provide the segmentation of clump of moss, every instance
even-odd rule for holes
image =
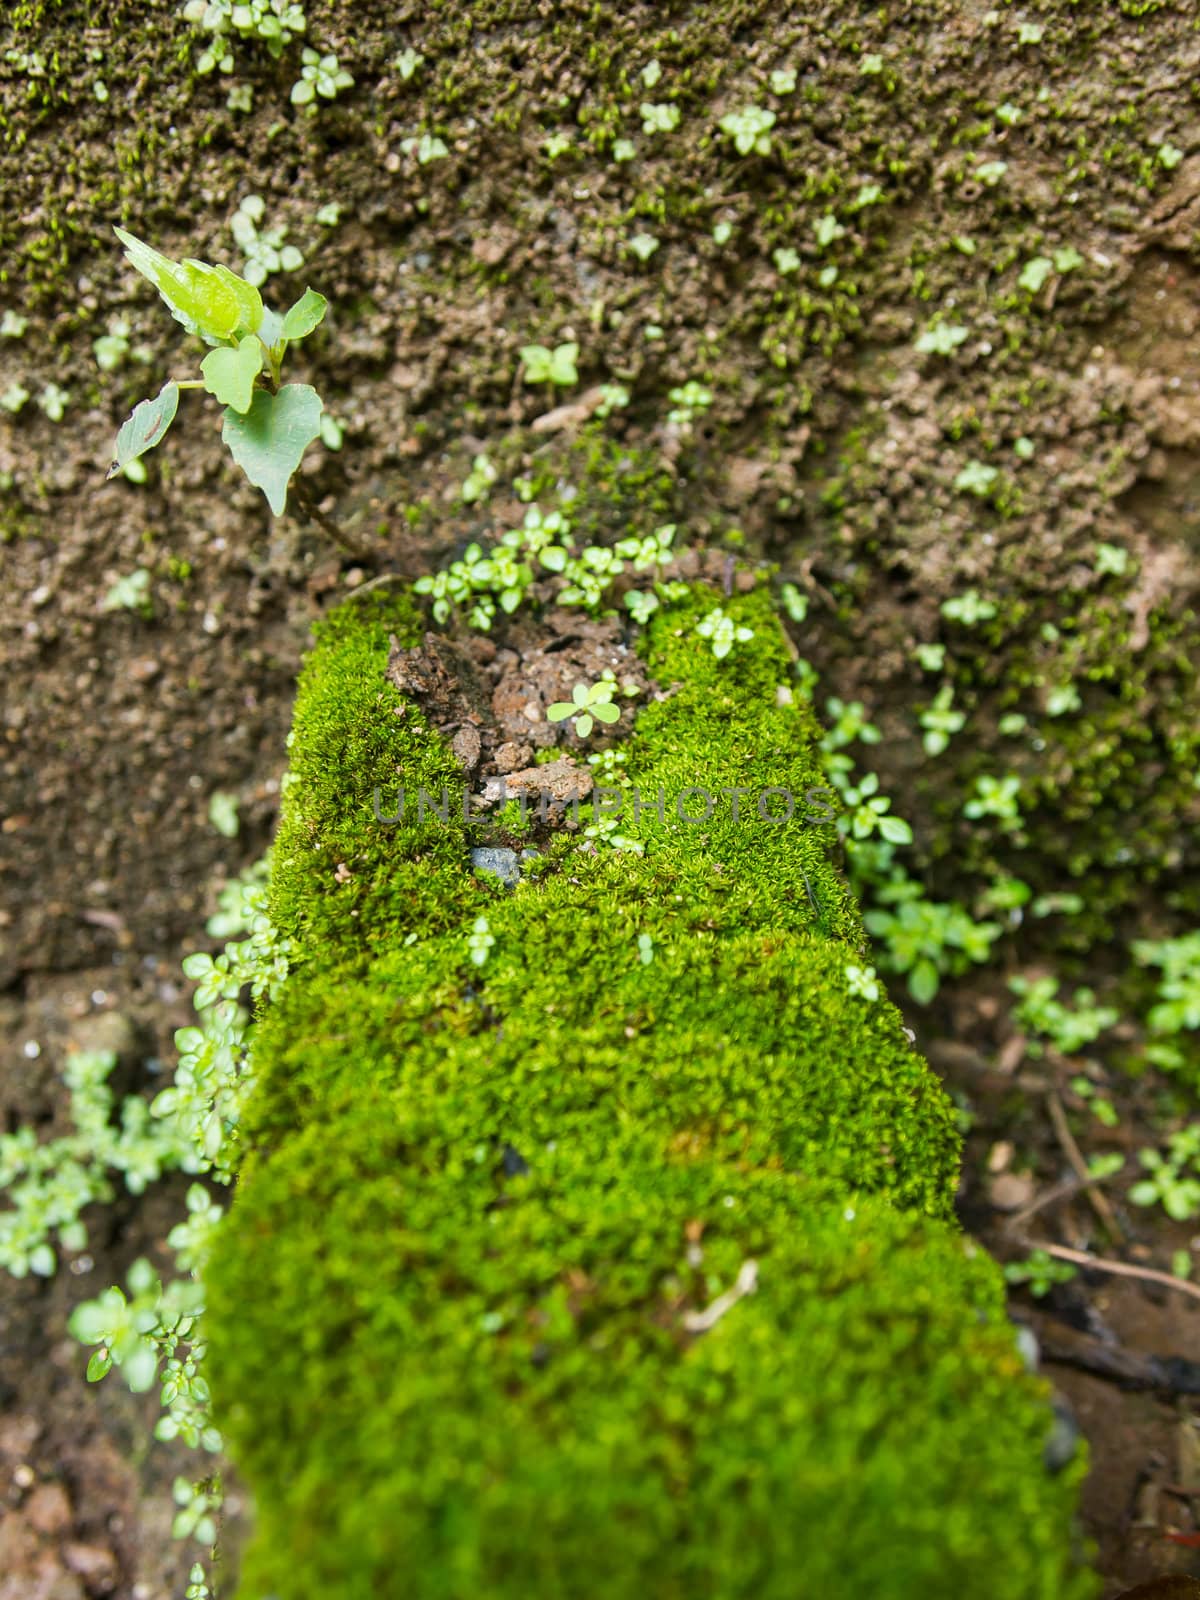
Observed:
[[[512,893],[471,875],[462,812],[389,826],[374,819],[373,789],[455,782],[448,750],[384,679],[389,632],[412,638],[418,621],[407,599],[348,605],[327,627],[303,678],[272,891],[275,917],[305,958],[260,1030],[247,1132],[253,1154],[211,1268],[212,1356],[217,1407],[260,1510],[244,1578],[248,1592],[369,1597],[402,1583],[419,1600],[486,1594],[559,1597],[914,1596],[962,1588],[985,1597],[1087,1596],[1069,1533],[1078,1470],[1050,1480],[1040,1465],[1049,1413],[1017,1358],[996,1270],[949,1222],[959,1147],[951,1106],[887,1002],[851,993],[845,967],[864,959],[862,926],[819,826],[763,823],[752,798],[768,787],[800,793],[823,782],[811,711],[776,693],[790,666],[765,593],[725,598],[699,588],[654,618],[644,648],[664,696],[644,709],[626,746],[627,770],[647,804],[621,830],[643,853],[556,842]],[[736,823],[729,803],[695,826],[679,819],[674,798],[687,788],[748,790]],[[719,663],[694,629],[717,602],[754,635]],[[491,943],[477,964],[469,939],[483,916]],[[723,1310],[720,1295],[758,1285]]]

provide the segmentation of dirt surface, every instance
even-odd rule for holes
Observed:
[[[811,6],[477,6],[308,5],[308,37],[354,73],[355,86],[310,118],[289,104],[300,43],[280,60],[240,43],[233,79],[195,73],[196,41],[173,0],[115,0],[100,19],[80,1],[23,0],[0,18],[0,307],[29,319],[21,337],[0,333],[0,392],[19,382],[31,399],[0,417],[0,682],[0,1018],[7,1043],[0,1094],[4,1125],[58,1129],[65,1109],[58,1072],[73,1029],[116,1011],[139,1038],[128,1088],[152,1089],[189,1010],[177,963],[199,943],[220,882],[261,855],[275,816],[294,678],[311,622],[341,593],[378,572],[421,573],[519,520],[518,473],[600,544],[674,520],[685,543],[772,557],[809,603],[795,645],[823,676],[817,695],[861,700],[884,736],[868,758],[918,834],[911,870],[937,894],[973,906],[997,875],[1016,874],[1038,894],[1078,893],[1082,912],[1016,928],[995,966],[910,1014],[921,1041],[973,1110],[963,1216],[1000,1255],[1019,1254],[991,1190],[998,1175],[1052,1188],[1066,1159],[1046,1112],[1046,1081],[1058,1088],[1086,1156],[1120,1136],[1132,1153],[1186,1114],[1155,1079],[1122,1076],[1134,1036],[1094,1056],[1123,1118],[1114,1133],[1069,1098],[1078,1065],[1029,1064],[1012,1045],[1003,977],[1043,962],[1134,1000],[1127,941],[1200,924],[1196,567],[1200,540],[1200,108],[1200,37],[1186,3],[927,5],[893,18],[875,7]],[[180,1595],[188,1557],[168,1539],[174,1456],[145,1442],[151,1413],[111,1381],[88,1389],[64,1319],[142,1253],[162,1261],[180,1185],[94,1216],[90,1251],[54,1280],[7,1287],[0,1320],[0,1595]],[[343,450],[311,449],[305,482],[371,553],[359,569],[290,517],[277,521],[222,457],[213,408],[196,395],[140,485],[104,481],[115,426],[169,372],[191,371],[196,353],[114,249],[113,221],[169,251],[242,265],[228,220],[253,192],[307,260],[264,292],[284,306],[311,280],[334,309],[299,361],[345,429]],[[1200,1550],[1167,1539],[1200,1527],[1200,1485],[1180,1465],[1196,1401],[1135,1392],[1057,1366],[1095,1461],[1084,1513],[1112,1592],[1159,1572],[1200,1573]],[[1045,1338],[1057,1312],[1134,1351],[1196,1351],[1197,1304],[1117,1279],[1086,1280],[1017,1308]],[[476,760],[517,772],[540,739],[504,737],[504,704],[561,694],[613,641],[581,638],[576,660],[549,628],[522,646],[544,656],[531,680],[501,654],[478,662],[498,723]],[[1166,1266],[1190,1230],[1129,1206],[1116,1241],[1077,1198],[1035,1218],[1045,1236]],[[965,824],[961,806],[981,772],[1017,772],[1028,798],[1020,831]],[[521,381],[521,346],[578,341],[580,385],[563,395]],[[946,681],[969,723],[937,761],[923,754],[918,717]],[[747,103],[776,112],[770,154],[738,157],[716,122]],[[148,612],[104,608],[114,582],[141,567],[150,574]],[[105,372],[92,347],[116,316],[129,321],[129,354]],[[482,450],[499,470],[491,496],[464,502],[461,486]],[[969,626],[941,609],[971,589],[995,603],[994,616]],[[237,796],[241,831],[227,839],[208,820],[214,792]],[[1023,266],[1069,248],[1080,260],[1022,288]],[[915,348],[937,321],[966,331],[946,356]],[[642,101],[678,105],[677,130],[644,132]],[[669,393],[692,379],[713,395],[688,422]],[[600,384],[625,384],[631,402],[598,420]],[[49,382],[71,393],[60,423],[38,407]],[[438,136],[447,154],[424,165],[406,140]],[[1099,570],[1098,544],[1129,552],[1122,574]],[[913,659],[917,644],[945,645],[940,675]],[[253,88],[250,112],[228,109],[229,82]],[[407,80],[394,60],[407,47],[424,58]],[[1027,718],[1019,738],[996,731],[1012,712]],[[785,66],[796,87],[776,93],[768,74]]]

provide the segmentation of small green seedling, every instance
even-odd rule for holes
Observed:
[[[475,920],[471,933],[468,937],[468,950],[471,961],[475,966],[482,967],[487,960],[488,956],[496,941],[490,930],[487,918],[482,915]]]
[[[265,213],[265,203],[260,195],[250,194],[243,199],[231,219],[230,229],[245,258],[244,278],[253,286],[260,287],[274,274],[299,270],[304,265],[302,253],[293,245],[286,244],[287,226],[279,223],[268,229],[259,229]]]
[[[746,156],[753,153],[763,156],[769,155],[771,148],[770,131],[774,126],[777,119],[775,113],[769,109],[751,106],[739,111],[730,113],[722,118],[719,125],[722,131],[732,140],[739,155]]]
[[[552,349],[543,345],[537,344],[522,347],[520,354],[525,380],[532,384],[549,383],[564,387],[572,386],[578,382],[577,361],[579,350],[578,342],[561,343]]]
[[[584,739],[591,733],[595,719],[605,724],[617,723],[621,710],[610,702],[616,686],[614,681],[605,679],[589,686],[578,682],[572,687],[572,701],[552,703],[546,713],[548,721],[557,722],[570,718],[577,736]]]
[[[1018,278],[1018,287],[1026,291],[1031,295],[1036,295],[1044,286],[1054,271],[1054,263],[1049,257],[1037,256],[1027,261]]]
[[[332,100],[343,90],[353,86],[355,80],[350,73],[341,68],[335,53],[322,55],[310,47],[305,47],[302,54],[301,78],[293,85],[290,96],[292,104],[299,106],[311,106],[316,97]]]
[[[844,968],[848,992],[869,1002],[877,1001],[880,997],[881,989],[876,977],[876,969],[870,965],[863,967],[853,964]]]
[[[147,569],[139,567],[129,574],[117,580],[106,593],[103,605],[104,611],[126,610],[135,611],[148,618],[153,615],[153,607],[150,595],[151,575]]]
[[[949,598],[942,603],[940,609],[943,616],[967,626],[973,626],[978,622],[990,620],[996,616],[997,608],[993,602],[982,598],[976,590],[969,589],[959,596]]]
[[[923,730],[923,746],[930,757],[939,755],[946,749],[951,738],[961,730],[966,720],[965,713],[953,709],[954,690],[952,684],[943,684],[931,705],[921,712],[919,720]],[[945,647],[941,645],[925,645],[918,649],[928,653],[922,665],[929,663],[928,670],[940,670],[944,657]]]
[[[936,321],[925,328],[914,343],[918,353],[924,354],[951,355],[968,337],[969,331],[965,326]]]
[[[713,656],[719,660],[728,656],[735,643],[746,643],[755,636],[752,629],[735,623],[734,619],[726,614],[720,606],[710,612],[697,624],[696,631],[700,637],[710,640]]]
[[[978,498],[987,498],[993,490],[999,476],[998,468],[972,459],[959,471],[954,480],[954,488],[961,492],[970,492]]]
[[[175,418],[182,390],[204,390],[224,406],[223,440],[250,482],[262,490],[274,515],[284,512],[289,485],[307,446],[320,435],[323,403],[309,384],[281,384],[281,368],[289,346],[309,336],[326,315],[327,300],[309,288],[282,317],[264,306],[258,287],[221,265],[213,266],[191,258],[176,263],[118,227],[117,232],[130,263],[154,285],[177,321],[211,348],[200,364],[200,379],[168,380],[154,399],[140,402],[118,433],[110,478],[161,442]]]
[[[38,395],[37,404],[50,421],[57,423],[61,421],[71,400],[71,394],[52,381],[44,386]]]
[[[680,113],[678,107],[669,103],[659,103],[643,102],[640,106],[640,114],[642,118],[643,132],[647,134],[653,134],[658,132],[669,133],[678,127],[680,120]]]
[[[1111,575],[1123,576],[1129,564],[1129,551],[1123,547],[1100,541],[1096,546],[1094,568],[1097,576]]]
[[[408,137],[401,142],[401,149],[406,154],[415,154],[420,165],[426,165],[449,156],[449,148],[440,137],[427,132],[419,136]]]
[[[1043,1298],[1056,1284],[1068,1282],[1076,1276],[1077,1269],[1070,1264],[1058,1261],[1041,1249],[1032,1252],[1025,1261],[1008,1263],[1003,1270],[1007,1282],[1013,1285],[1027,1284],[1034,1298]]]

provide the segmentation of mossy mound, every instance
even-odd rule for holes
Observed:
[[[718,663],[693,629],[720,597],[699,589],[650,627],[647,664],[667,694],[644,710],[624,751],[641,795],[668,797],[621,827],[642,848],[582,850],[562,832],[513,892],[469,873],[463,813],[388,826],[374,819],[374,788],[462,786],[446,746],[385,680],[389,631],[413,638],[419,622],[406,600],[349,605],[327,627],[302,683],[273,887],[275,916],[304,956],[259,1034],[245,1176],[211,1268],[212,1360],[218,1411],[259,1506],[243,1591],[281,1596],[556,1597],[913,1596],[1059,1597],[1091,1594],[1071,1538],[1078,1469],[1052,1479],[1040,1463],[1050,1413],[1018,1360],[995,1267],[948,1220],[958,1164],[953,1110],[888,1004],[851,993],[845,968],[864,959],[861,925],[818,825],[762,822],[752,799],[766,788],[801,794],[822,783],[810,711],[776,693],[790,666],[764,593],[721,601],[755,636]],[[735,822],[728,800],[700,825],[677,820],[675,796],[694,788],[748,790]],[[480,914],[494,943],[477,967],[467,941]]]

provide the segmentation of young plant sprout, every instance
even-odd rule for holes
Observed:
[[[282,317],[265,306],[257,287],[225,267],[189,258],[177,263],[117,227],[128,261],[156,288],[177,321],[209,347],[197,378],[168,380],[154,399],[141,401],[118,432],[110,478],[160,443],[175,418],[182,390],[204,390],[225,407],[222,438],[251,484],[262,490],[275,516],[285,511],[289,487],[307,446],[321,434],[323,403],[311,385],[281,382],[282,368],[289,346],[307,337],[321,323],[328,306],[324,297],[308,288]],[[346,548],[346,541],[297,484],[295,496],[308,516]]]
[[[602,680],[590,686],[577,682],[572,689],[572,701],[550,704],[545,715],[550,722],[558,722],[571,717],[575,732],[581,738],[586,738],[591,733],[595,720],[608,724],[617,723],[621,710],[610,702],[616,686],[612,680]]]
[[[520,356],[526,381],[531,384],[548,383],[565,387],[573,385],[578,381],[577,362],[579,347],[578,342],[570,341],[558,345],[553,348],[538,344],[521,347]]]

